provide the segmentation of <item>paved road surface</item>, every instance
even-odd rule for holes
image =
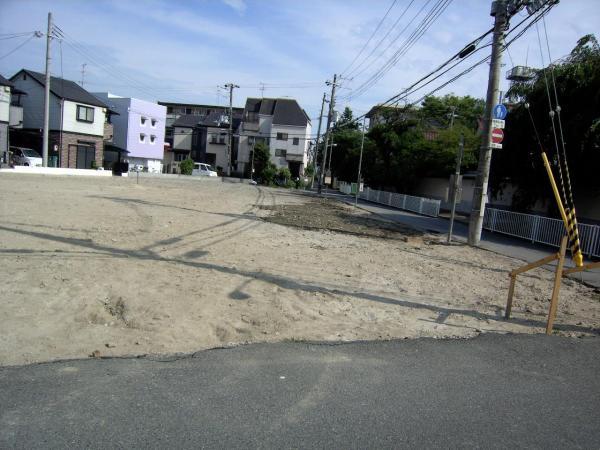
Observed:
[[[0,369],[0,448],[201,448],[460,448],[598,448],[600,438],[600,338],[570,339],[557,337],[485,335],[477,339],[443,341],[428,339],[348,344],[335,346],[294,343],[256,345],[209,351],[169,361],[142,359],[83,360]]]

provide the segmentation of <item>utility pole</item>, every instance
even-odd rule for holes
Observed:
[[[451,119],[450,120],[450,124],[449,128],[452,129],[454,124],[454,119],[457,115],[455,114],[456,108],[456,106],[451,106],[451,111],[450,115]]]
[[[50,45],[52,33],[52,13],[49,11],[48,16],[46,51],[45,80],[44,107],[43,132],[42,155],[42,163],[43,167],[48,167],[49,129],[49,117],[50,95],[50,81],[51,83],[50,66],[51,62]]]
[[[227,152],[227,162],[226,175],[229,177],[231,174],[231,161],[233,145],[233,119],[232,108],[233,88],[239,88],[239,86],[232,83],[227,83],[224,87],[229,89],[229,136]]]
[[[464,134],[461,133],[459,144],[459,150],[457,154],[455,171],[453,183],[451,213],[448,234],[447,238],[447,242],[450,243],[452,239],[453,225],[454,224],[456,205],[458,196],[460,173],[462,160],[464,149]]]
[[[85,67],[86,69],[87,63],[83,63],[82,65],[81,74],[81,86],[84,87]]]
[[[320,138],[321,130],[322,119],[324,110],[324,106],[326,102],[326,93],[323,93],[322,105],[319,118],[319,122],[317,136],[315,144],[315,157],[313,163],[314,164],[313,173],[311,181],[311,189],[313,188],[314,182],[314,178],[317,165],[318,161],[318,147]]]
[[[497,0],[492,2],[492,8],[491,15],[495,17],[491,58],[484,120],[483,141],[480,150],[476,181],[473,194],[472,209],[469,222],[468,243],[474,246],[478,246],[480,242],[486,203],[491,160],[492,118],[494,103],[498,97],[502,53],[504,45],[504,35],[508,22],[507,0]]]
[[[325,133],[325,144],[322,167],[320,172],[318,188],[318,193],[321,194],[324,177],[324,171],[327,160],[327,144],[329,140],[330,130],[331,124],[333,117],[333,113],[335,105],[335,93],[337,82],[337,75],[334,73],[333,82],[327,82],[326,84],[332,86],[332,90],[330,99],[328,115],[327,120],[327,127]]]
[[[362,164],[363,150],[364,146],[365,134],[365,123],[366,117],[363,117],[363,132],[361,142],[360,153],[358,169],[357,183],[355,197],[355,206],[357,206],[360,187],[361,174]]]
[[[334,143],[334,136],[332,133],[331,138],[331,144],[329,144],[329,153],[328,172],[332,171],[331,170],[331,163],[333,151],[333,147],[337,145],[335,144]]]

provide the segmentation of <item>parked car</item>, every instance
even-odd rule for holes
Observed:
[[[11,156],[12,164],[16,165],[36,167],[37,166],[42,166],[42,158],[40,154],[34,150],[28,148],[18,147],[10,147]]]
[[[192,171],[192,175],[195,176],[203,176],[216,177],[218,176],[217,172],[213,170],[211,166],[209,164],[201,163],[195,163]]]

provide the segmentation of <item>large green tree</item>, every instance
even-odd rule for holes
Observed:
[[[597,171],[600,166],[600,48],[594,36],[588,35],[580,39],[570,55],[559,63],[538,71],[531,82],[514,85],[507,94],[517,102],[507,117],[503,150],[493,151],[491,186],[494,191],[502,190],[509,182],[517,187],[513,203],[518,208],[525,210],[531,207],[538,199],[551,198],[552,194],[542,161],[533,123],[539,133],[541,144],[551,161],[556,161],[556,150],[549,103],[548,92],[555,106],[553,78],[561,110],[559,124],[557,115],[554,120],[560,149],[560,124],[563,128],[565,145],[576,203],[577,193],[600,194],[600,178]],[[559,171],[554,165],[555,174]]]

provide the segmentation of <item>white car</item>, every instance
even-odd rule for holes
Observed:
[[[201,163],[194,163],[194,167],[192,173],[193,176],[203,176],[216,177],[218,176],[217,172],[213,170],[211,166],[209,164]]]
[[[35,167],[37,166],[42,167],[42,158],[40,154],[34,150],[28,148],[18,147],[10,147],[10,151],[12,154],[12,160],[14,165],[27,166]]]

